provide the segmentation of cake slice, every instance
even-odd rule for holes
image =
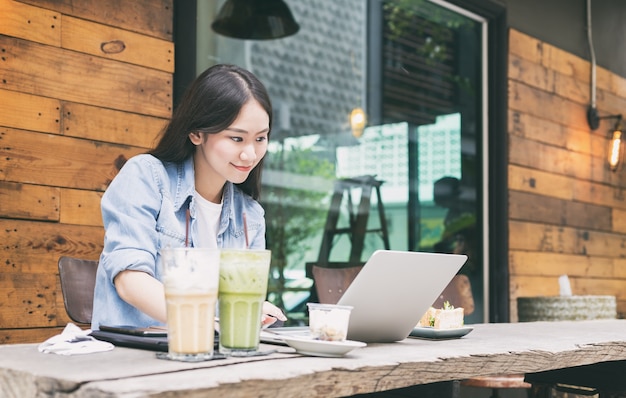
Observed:
[[[430,307],[427,312],[423,315],[418,324],[421,327],[432,327],[436,329],[448,329],[459,328],[464,325],[464,309],[461,307],[455,308],[445,301],[443,309],[437,309]]]
[[[460,307],[459,308],[445,309],[436,310],[433,327],[436,329],[448,329],[459,328],[463,326],[464,322],[464,309]]]

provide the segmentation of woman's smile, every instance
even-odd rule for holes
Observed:
[[[252,170],[253,166],[254,165],[246,166],[240,166],[233,164],[232,164],[236,169],[242,172],[250,172]]]

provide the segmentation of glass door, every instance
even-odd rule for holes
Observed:
[[[268,248],[272,250],[272,270],[269,299],[287,310],[291,323],[305,322],[305,305],[314,291],[308,268],[321,259],[332,262],[363,262],[377,249],[467,253],[470,259],[462,271],[470,277],[476,308],[465,322],[482,322],[487,319],[483,304],[486,287],[485,201],[486,140],[486,89],[486,23],[476,16],[442,1],[412,0],[285,0],[300,27],[298,34],[277,40],[247,41],[227,38],[211,32],[210,25],[222,1],[197,0],[197,74],[214,63],[233,62],[251,70],[266,84],[276,110],[263,177],[262,203],[266,212]],[[380,201],[375,188],[368,194],[367,225],[359,232],[352,228],[363,189],[357,183],[342,191],[342,202],[333,206],[333,193],[339,181],[373,181],[379,185]],[[334,228],[347,231],[325,240],[328,216],[333,209],[338,215]],[[353,128],[350,117],[356,108],[364,109],[367,122],[363,130]]]
[[[386,198],[396,224],[406,219],[404,235],[407,250],[468,254],[469,259],[460,272],[469,276],[476,309],[465,318],[468,323],[481,322],[486,319],[484,306],[486,258],[482,239],[486,216],[482,211],[486,197],[482,195],[485,182],[483,171],[486,167],[482,147],[486,137],[485,113],[486,39],[486,24],[483,19],[442,1],[412,0],[373,0],[369,11],[370,21],[377,21],[369,31],[368,87],[367,96],[370,122],[397,139],[403,155],[392,154],[393,166],[385,164],[383,179],[393,180],[398,189]],[[393,142],[386,139],[383,147]]]

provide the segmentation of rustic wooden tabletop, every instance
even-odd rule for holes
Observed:
[[[7,397],[32,397],[61,395],[71,397],[203,396],[208,393],[231,397],[268,396],[331,397],[386,390],[420,384],[463,379],[475,376],[508,373],[530,373],[617,360],[626,360],[626,319],[587,321],[539,322],[473,325],[473,331],[462,338],[443,340],[412,338],[389,344],[372,344],[355,350],[340,358],[325,358],[299,355],[290,347],[262,345],[262,349],[276,349],[277,353],[248,359],[231,358],[191,364],[157,359],[154,352],[117,347],[109,352],[71,356],[39,353],[34,344],[0,346],[0,391]]]

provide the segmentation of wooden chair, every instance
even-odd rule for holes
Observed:
[[[336,267],[332,268],[313,265],[311,271],[319,301],[320,303],[329,304],[336,304],[357,275],[364,266],[358,266]]]
[[[531,396],[531,384],[524,380],[525,374],[501,374],[491,376],[475,377],[461,381],[461,386],[480,388],[489,388],[492,392],[490,396],[492,398],[498,398],[500,395],[498,390],[505,389],[527,389],[528,396]]]
[[[63,256],[59,258],[58,266],[62,292],[66,311],[71,320],[78,323],[87,324],[91,324],[94,291],[98,261]]]
[[[438,308],[442,308],[445,301],[447,301],[456,308],[464,308],[464,314],[468,315],[474,312],[475,306],[470,282],[468,276],[461,274],[459,274],[454,276],[450,283],[446,287],[441,294],[433,304],[433,307]]]

